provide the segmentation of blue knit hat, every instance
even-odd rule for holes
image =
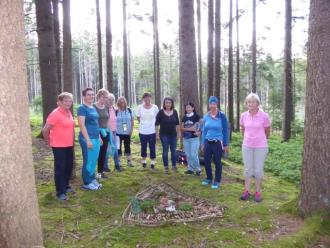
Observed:
[[[218,98],[215,96],[210,96],[208,102],[209,104],[213,103],[218,104],[219,102]]]

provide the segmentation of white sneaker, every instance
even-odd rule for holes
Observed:
[[[101,179],[102,178],[102,174],[100,173],[96,173],[95,178],[97,179]]]
[[[96,188],[97,186],[97,190],[98,189],[102,188],[102,184],[101,184],[95,179],[90,183],[93,184]]]
[[[92,183],[89,184],[85,185],[84,185],[81,187],[88,190],[92,190],[93,191],[98,190],[98,187],[95,187],[97,186]]]

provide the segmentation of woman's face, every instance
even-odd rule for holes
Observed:
[[[114,103],[115,99],[111,96],[109,96],[106,101],[107,106],[111,107],[112,105],[113,107]]]
[[[209,103],[209,107],[210,111],[215,111],[217,108],[217,103]]]
[[[246,104],[247,104],[247,107],[249,111],[253,111],[258,109],[259,105],[258,101],[257,101],[254,99],[249,99]]]
[[[85,95],[84,97],[84,101],[87,103],[92,104],[94,102],[94,98],[95,96],[93,91],[89,90],[88,90]]]
[[[105,104],[107,100],[107,98],[110,96],[105,95],[101,95],[98,99],[98,103],[101,104]]]
[[[120,108],[124,109],[125,107],[126,109],[126,103],[124,99],[120,99],[122,100],[119,100],[118,104]]]
[[[192,113],[194,109],[191,105],[186,105],[185,109],[187,113]]]
[[[69,110],[70,110],[73,103],[73,100],[69,97],[63,97],[65,98],[61,101],[58,101],[58,106],[62,108],[62,109]]]
[[[151,97],[147,96],[148,97],[143,98],[143,102],[147,105],[151,104]]]
[[[165,100],[165,104],[163,105],[165,105],[165,109],[170,110],[172,107],[172,102],[169,100]]]

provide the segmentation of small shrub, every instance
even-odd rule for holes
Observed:
[[[156,204],[155,200],[147,199],[143,201],[140,204],[140,208],[141,208],[143,212],[153,212],[153,209]]]
[[[178,208],[178,210],[185,211],[192,211],[193,209],[193,207],[191,203],[183,202],[185,203],[181,203]]]

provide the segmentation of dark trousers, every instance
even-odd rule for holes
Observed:
[[[176,149],[177,141],[176,136],[172,136],[162,135],[160,137],[162,145],[163,151],[162,157],[164,166],[167,167],[168,167],[168,153],[170,147],[171,155],[172,167],[175,167],[176,165]]]
[[[221,161],[222,153],[222,147],[221,142],[214,142],[206,141],[204,147],[204,157],[205,167],[207,178],[207,179],[212,181],[213,180],[212,169],[211,162],[212,164],[212,157],[215,164],[215,177],[214,182],[221,182],[222,170],[222,165]]]
[[[131,146],[130,148],[131,142],[131,136],[129,135],[117,134],[118,137],[119,135],[120,143],[118,153],[121,157],[122,153],[122,143],[124,143],[124,151],[125,155],[130,156],[131,154]]]
[[[147,146],[149,142],[150,156],[150,158],[153,159],[157,158],[156,157],[156,135],[155,133],[153,134],[146,135],[142,134],[139,134],[141,145],[141,156],[142,158],[146,158],[147,156]]]
[[[103,143],[100,149],[98,160],[98,173],[102,173],[104,170],[104,164],[107,156],[106,156],[109,140],[109,134],[107,131],[107,136],[103,137],[101,133],[100,132],[100,136],[101,138]]]
[[[61,194],[65,194],[66,191],[69,186],[69,181],[71,177],[72,173],[73,165],[73,147],[66,147],[62,148],[52,147],[54,158],[54,176],[56,191],[57,196]]]

